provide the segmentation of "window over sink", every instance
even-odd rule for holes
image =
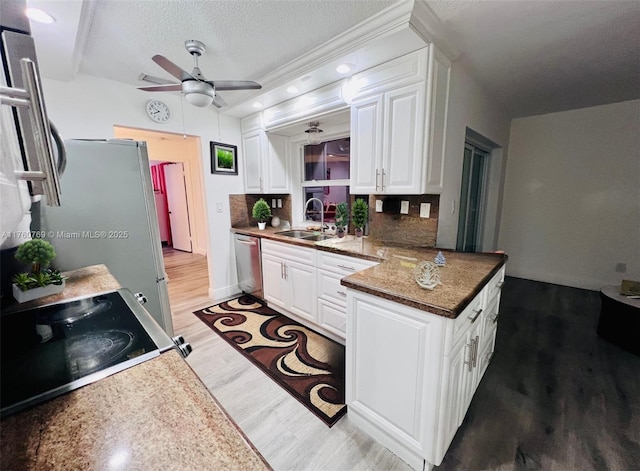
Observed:
[[[335,213],[337,204],[344,201],[349,205],[350,195],[349,191],[350,165],[350,137],[326,141],[316,145],[308,144],[304,146],[303,179],[302,183],[303,203],[312,198],[317,198],[323,202],[324,208],[324,221],[330,223],[335,222]],[[320,221],[320,212],[319,203],[309,205],[305,214],[307,220]]]

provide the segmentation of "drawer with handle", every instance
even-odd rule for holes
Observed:
[[[343,276],[342,275],[324,270],[317,270],[318,292],[318,297],[332,302],[346,308],[347,288],[339,283]]]
[[[378,262],[352,257],[351,257],[322,251],[318,251],[318,268],[341,274],[344,276],[355,273],[364,269],[377,265]]]

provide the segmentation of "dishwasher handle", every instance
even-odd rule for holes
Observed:
[[[236,239],[237,242],[242,244],[252,246],[256,246],[256,243],[253,241],[244,240],[240,239]]]

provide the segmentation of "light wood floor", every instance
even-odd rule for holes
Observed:
[[[410,470],[409,466],[354,426],[349,420],[348,414],[330,429],[283,389],[229,345],[197,318],[191,312],[216,303],[208,298],[208,282],[206,257],[164,248],[165,267],[169,278],[169,293],[175,334],[182,334],[194,349],[187,361],[209,390],[219,401],[269,463],[276,471],[293,470]]]
[[[600,303],[596,292],[509,278],[503,291],[495,356],[478,388],[464,421],[438,470],[509,470],[581,470],[640,470],[640,358],[599,338],[596,333]],[[184,336],[195,348],[187,361],[275,470],[409,470],[407,465],[350,423],[348,414],[330,429],[193,315],[192,311],[214,304],[207,296],[207,266],[205,257],[173,251],[165,251],[175,331]]]

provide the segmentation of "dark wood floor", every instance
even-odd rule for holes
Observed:
[[[464,421],[438,470],[625,470],[640,470],[640,357],[623,350],[598,337],[596,331],[600,308],[599,294],[595,292],[512,278],[507,278],[501,302],[501,313],[495,355],[475,395]]]

